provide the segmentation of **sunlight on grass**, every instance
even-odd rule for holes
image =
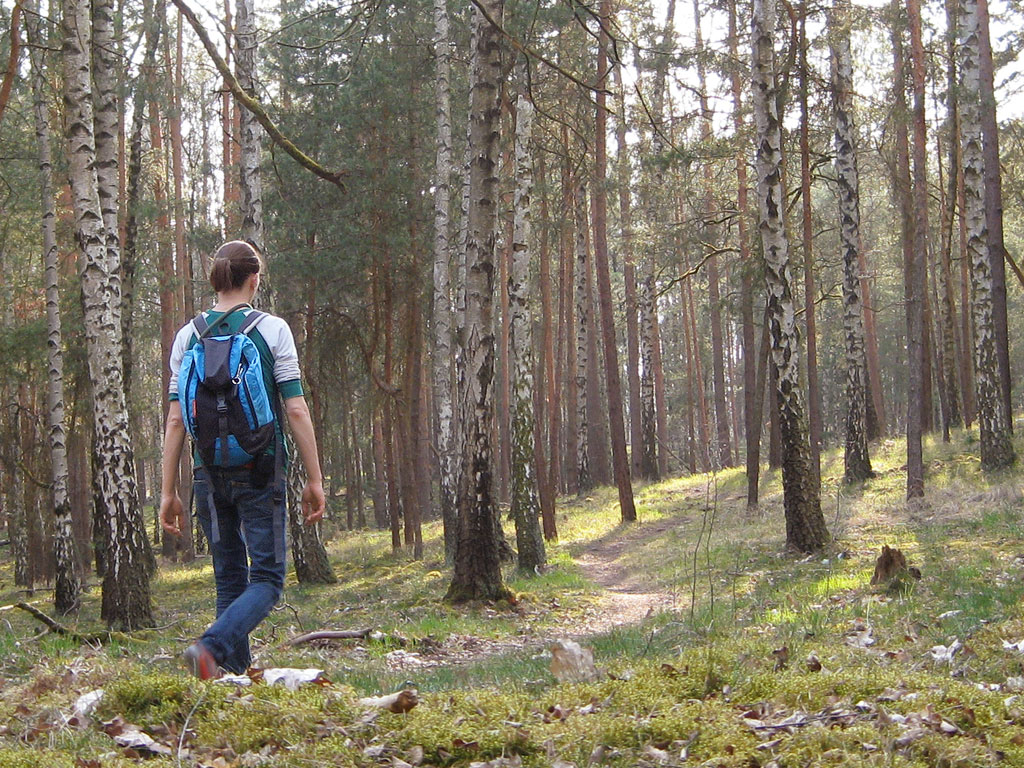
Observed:
[[[745,508],[745,475],[739,468],[636,486],[639,524],[622,525],[615,488],[598,488],[583,497],[558,500],[559,541],[548,545],[548,568],[527,576],[505,563],[503,576],[518,596],[517,604],[452,606],[441,602],[451,574],[443,563],[442,528],[436,519],[424,525],[425,558],[414,562],[406,551],[392,552],[389,531],[336,531],[326,545],[339,583],[327,586],[297,584],[290,570],[283,601],[253,636],[257,664],[323,668],[334,685],[291,692],[257,685],[243,692],[193,681],[182,673],[177,654],[213,616],[213,579],[208,558],[189,565],[163,565],[152,584],[160,629],[88,648],[67,637],[39,636],[40,624],[19,610],[0,616],[0,766],[74,766],[79,758],[114,766],[135,764],[109,755],[111,739],[96,728],[37,730],[36,712],[60,723],[78,695],[103,685],[112,694],[100,717],[124,716],[143,726],[179,733],[187,716],[204,765],[226,748],[270,766],[369,765],[364,748],[382,746],[381,761],[410,761],[410,749],[422,747],[424,764],[458,766],[516,755],[529,768],[561,759],[587,766],[596,747],[609,749],[601,764],[621,768],[655,762],[647,748],[689,749],[686,764],[737,767],[755,765],[972,766],[1024,764],[1024,711],[1006,682],[1024,674],[1024,655],[1003,643],[1024,640],[1024,482],[1014,471],[988,476],[978,471],[976,432],[959,431],[949,445],[932,435],[925,443],[929,490],[923,502],[905,503],[904,442],[893,438],[871,446],[876,477],[854,487],[842,486],[842,450],[822,454],[822,510],[838,541],[810,558],[786,553],[780,475],[764,470],[759,509]],[[549,672],[551,639],[575,635],[592,650],[604,675],[597,683],[557,684]],[[356,696],[393,691],[408,684],[420,689],[422,704],[408,714],[365,718]],[[900,548],[923,579],[894,587],[868,584],[882,544]],[[839,710],[857,713],[841,726],[755,730],[743,720]],[[667,608],[614,627],[607,610],[610,598],[630,599],[645,589],[663,595]],[[905,749],[892,746],[902,731],[891,715],[912,719],[925,710],[958,728],[954,737],[930,727]],[[378,638],[290,645],[288,640],[305,631],[328,628],[379,630]],[[65,620],[74,631],[93,632],[99,628],[99,588],[91,590],[80,616]],[[25,597],[13,587],[10,561],[0,561],[0,601],[9,604]],[[585,558],[599,558],[614,594],[588,578]],[[930,650],[957,641],[964,647],[949,661],[937,661]],[[48,610],[48,592],[32,597]],[[175,764],[159,757],[147,762],[155,767]],[[882,706],[890,718],[872,716]]]

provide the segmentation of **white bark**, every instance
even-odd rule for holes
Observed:
[[[993,279],[988,243],[988,229],[985,205],[985,168],[982,142],[980,84],[980,32],[977,0],[959,0],[960,36],[960,59],[961,139],[968,257],[971,277],[972,315],[974,323],[975,383],[981,446],[981,461],[983,469],[996,469],[1013,463],[1016,458],[1010,435],[1010,427],[1002,404],[996,348],[993,299]]]
[[[92,35],[94,127],[95,134],[96,170],[99,197],[107,243],[107,257],[110,261],[110,269],[116,269],[120,262],[120,250],[118,216],[119,212],[119,168],[118,164],[119,142],[119,118],[116,76],[119,66],[117,42],[114,33],[114,0],[92,0]]]
[[[434,0],[434,52],[436,64],[435,91],[437,139],[435,169],[433,295],[433,389],[438,431],[437,437],[440,483],[439,494],[443,522],[446,561],[453,562],[456,537],[455,497],[457,478],[457,471],[453,440],[452,348],[450,265],[450,207],[452,167],[452,137],[450,91],[450,35],[446,0]]]
[[[575,372],[576,392],[576,431],[577,493],[582,494],[593,487],[589,468],[587,394],[587,372],[589,361],[588,331],[590,306],[587,277],[589,269],[586,239],[588,224],[584,185],[579,183],[575,191],[575,294],[576,316],[576,368]]]
[[[260,165],[262,129],[254,115],[247,109],[239,105],[241,135],[240,140],[240,178],[242,225],[241,237],[255,243],[262,253],[265,249],[262,201],[262,189]],[[240,85],[251,96],[256,97],[257,45],[254,0],[240,0],[237,4],[235,57],[237,77]]]
[[[501,580],[498,547],[500,534],[493,495],[493,451],[491,445],[495,351],[493,320],[496,233],[497,159],[500,109],[498,99],[501,74],[501,37],[476,6],[472,12],[474,30],[471,62],[469,199],[466,236],[465,317],[463,347],[464,365],[460,372],[459,400],[460,420],[464,448],[458,495],[459,533],[453,578],[447,594],[450,600],[495,599],[509,595]],[[481,0],[492,19],[502,19],[503,0]]]
[[[752,100],[755,122],[756,169],[759,223],[766,274],[769,328],[771,337],[771,363],[777,375],[776,395],[779,405],[783,455],[783,485],[788,545],[802,551],[812,551],[827,543],[827,533],[820,507],[819,492],[813,476],[798,365],[799,347],[788,245],[783,218],[784,197],[781,177],[782,147],[774,48],[775,0],[754,0],[752,19]]]
[[[40,18],[35,14],[37,3],[33,2],[25,21],[31,61],[36,139],[39,159],[41,219],[47,327],[48,376],[48,414],[54,520],[55,583],[55,607],[58,613],[68,613],[78,608],[80,602],[81,586],[80,566],[74,543],[70,502],[68,495],[68,469],[64,405],[62,340],[58,285],[58,258],[52,161],[50,141],[49,110],[41,45]]]
[[[835,168],[838,188],[840,248],[843,259],[843,321],[846,346],[847,380],[846,384],[847,406],[845,451],[845,481],[851,482],[861,481],[872,475],[867,442],[866,416],[867,398],[867,369],[864,337],[863,306],[861,297],[859,211],[859,181],[855,147],[855,127],[853,115],[853,69],[850,45],[850,15],[849,0],[834,0],[832,20],[832,66],[835,130]]]
[[[511,333],[512,396],[510,429],[512,441],[511,473],[512,477],[511,510],[515,522],[519,568],[530,573],[545,562],[544,544],[540,526],[540,508],[534,458],[534,361],[532,335],[530,271],[531,212],[533,188],[532,159],[530,153],[534,112],[533,103],[521,92],[516,105],[514,225],[512,247],[512,261],[508,285]],[[525,81],[525,65],[520,78]]]
[[[86,345],[95,412],[94,479],[97,505],[96,514],[105,516],[110,531],[102,595],[101,615],[110,625],[132,630],[152,623],[148,573],[145,561],[144,527],[137,492],[124,388],[121,352],[120,285],[117,260],[111,261],[109,244],[117,239],[108,235],[104,225],[98,189],[91,80],[91,66],[87,43],[90,29],[88,3],[83,0],[63,0],[63,28],[64,94],[72,200],[79,248]]]

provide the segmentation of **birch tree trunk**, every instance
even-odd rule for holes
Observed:
[[[992,313],[1001,402],[1008,431],[1012,434],[1013,428],[1012,399],[1012,375],[1009,356],[1008,319],[1005,268],[1005,250],[1003,226],[1003,208],[997,108],[994,86],[994,66],[990,35],[989,0],[976,0],[979,83],[978,89],[984,164],[984,204],[987,222],[987,241],[992,278]]]
[[[530,269],[531,212],[533,189],[532,159],[530,153],[533,124],[534,106],[525,94],[526,65],[523,59],[520,73],[523,89],[516,102],[514,225],[512,245],[512,260],[508,284],[508,293],[511,316],[510,338],[512,383],[511,424],[511,512],[515,525],[519,570],[532,573],[545,563],[544,541],[540,524],[540,510],[534,454],[534,365],[532,335]]]
[[[497,154],[500,109],[498,99],[501,74],[501,45],[498,31],[487,21],[480,9],[474,6],[472,13],[474,44],[471,51],[472,87],[470,94],[470,147],[471,155],[466,250],[466,273],[464,343],[465,368],[460,380],[459,395],[465,448],[457,498],[459,517],[459,534],[453,577],[445,599],[455,602],[478,599],[500,599],[510,596],[502,581],[498,550],[499,530],[492,489],[493,454],[490,442],[490,424],[492,415],[495,347],[493,316],[496,232]],[[481,5],[492,19],[502,20],[504,0],[481,0]]]
[[[106,231],[97,180],[90,61],[84,42],[89,40],[89,9],[85,0],[63,0],[65,105],[69,151],[69,171],[78,245],[81,250],[81,276],[88,364],[93,387],[95,419],[94,466],[97,508],[96,513],[106,518],[110,532],[104,572],[101,615],[110,626],[128,630],[152,625],[148,572],[145,560],[144,527],[136,487],[132,449],[124,392],[121,354],[120,285],[117,269],[117,231]],[[102,109],[112,108],[112,101],[102,105]]]
[[[454,561],[457,530],[455,503],[457,468],[453,444],[452,349],[450,270],[450,194],[452,171],[452,130],[451,126],[449,25],[446,0],[434,0],[434,52],[436,64],[435,89],[437,133],[435,168],[433,294],[433,389],[437,423],[437,444],[439,471],[439,497],[444,533],[445,560],[450,564]]]
[[[305,584],[333,584],[337,582],[337,578],[333,572],[320,533],[320,523],[309,525],[304,524],[301,500],[302,490],[306,479],[302,462],[296,459],[291,462],[287,476],[287,502],[289,534],[297,582]],[[294,447],[288,452],[294,457],[298,455]]]
[[[846,384],[847,406],[844,463],[844,480],[848,483],[858,482],[873,476],[869,454],[866,425],[867,391],[867,372],[859,265],[860,233],[859,182],[855,143],[856,131],[853,114],[853,66],[850,45],[850,0],[834,0],[832,12],[832,67],[835,131],[835,169],[838,189],[840,250],[843,258],[843,323],[845,339],[847,374]]]
[[[575,288],[576,326],[575,406],[577,495],[582,496],[593,487],[589,464],[587,390],[587,376],[589,352],[588,335],[589,299],[587,285],[588,266],[586,236],[588,225],[584,184],[578,184],[575,190],[574,201],[575,223]]]
[[[254,115],[248,110],[236,105],[240,114],[240,189],[241,193],[240,202],[242,219],[241,237],[254,243],[262,253],[265,247],[262,202],[262,187],[260,166],[262,129]],[[255,9],[254,0],[238,0],[235,56],[237,77],[240,85],[249,95],[256,97],[257,46]]]
[[[787,546],[805,552],[816,551],[830,540],[820,507],[819,492],[813,473],[798,367],[799,348],[788,246],[783,220],[784,199],[781,178],[782,147],[774,48],[775,0],[754,0],[752,19],[752,95],[756,132],[756,161],[759,225],[766,270],[771,348],[771,365],[777,375],[776,399],[779,407],[783,457],[782,467]]]
[[[804,308],[806,335],[807,363],[808,425],[812,467],[816,481],[820,485],[820,455],[822,435],[821,396],[818,378],[814,251],[812,217],[812,195],[810,162],[808,88],[807,40],[806,33],[807,1],[801,3],[800,20],[799,71],[801,186],[801,227],[804,267]]]
[[[38,3],[33,1],[25,21],[30,54],[36,137],[39,161],[44,277],[46,305],[48,365],[48,414],[54,520],[54,547],[56,568],[55,589],[55,609],[58,614],[66,614],[78,609],[81,597],[81,567],[75,546],[68,486],[68,468],[64,405],[62,336],[58,288],[58,253],[48,105],[42,48],[41,22],[37,12]]]
[[[1000,380],[993,302],[993,278],[989,248],[990,244],[985,192],[985,162],[982,143],[980,83],[980,26],[978,10],[979,0],[959,0],[960,36],[960,71],[961,137],[965,207],[963,213],[967,226],[967,253],[970,265],[975,357],[975,387],[981,443],[981,463],[984,470],[992,470],[1011,465],[1016,460]]]

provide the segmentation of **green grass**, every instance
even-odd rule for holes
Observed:
[[[328,546],[339,583],[328,587],[298,585],[290,575],[283,601],[253,637],[258,665],[324,668],[332,684],[291,691],[259,685],[243,689],[194,681],[183,674],[177,654],[212,618],[212,573],[208,559],[161,568],[152,585],[160,628],[93,648],[40,632],[39,624],[19,610],[0,612],[0,766],[75,766],[79,758],[114,766],[136,764],[98,725],[118,715],[169,744],[187,746],[182,766],[245,759],[264,766],[369,765],[423,755],[424,764],[461,766],[517,754],[525,766],[550,765],[555,758],[586,766],[597,749],[602,765],[633,766],[686,750],[686,764],[722,766],[951,766],[1024,765],[1024,698],[1007,680],[1024,676],[1024,655],[1003,645],[1024,639],[1024,476],[1017,469],[986,477],[978,469],[976,435],[961,430],[950,444],[927,441],[928,493],[923,501],[906,505],[903,443],[892,439],[873,448],[876,477],[853,488],[841,487],[842,454],[823,455],[823,511],[837,541],[813,558],[785,554],[779,473],[765,472],[758,511],[744,507],[745,478],[739,469],[638,486],[639,525],[621,526],[614,489],[600,488],[582,499],[562,499],[558,511],[560,541],[549,548],[549,568],[540,576],[522,576],[510,566],[505,576],[519,599],[515,606],[448,606],[441,602],[449,577],[442,561],[440,526],[426,525],[423,561],[392,553],[385,532],[341,533]],[[620,571],[670,595],[675,608],[638,623],[606,628],[585,639],[605,677],[594,684],[557,684],[549,673],[546,640],[573,632],[601,605],[603,588],[589,581],[577,561],[597,548]],[[924,576],[892,590],[870,587],[875,557],[882,544],[899,547]],[[356,698],[409,685],[419,688],[422,703],[408,714],[366,717]],[[379,629],[385,639],[289,647],[287,639],[303,631],[334,627]],[[102,686],[108,693],[93,723],[76,726],[66,720],[78,695]],[[85,635],[99,631],[98,588],[93,588],[72,628]],[[11,564],[0,559],[0,605],[25,598],[11,589]],[[929,649],[957,641],[963,646],[951,662],[935,660]],[[820,719],[816,726],[772,727],[794,712]],[[387,655],[398,649],[422,661],[398,666]],[[179,765],[176,754],[145,761],[152,766]],[[924,723],[917,738],[901,743],[910,725]],[[942,733],[943,720],[958,733]],[[846,719],[827,721],[838,710]]]

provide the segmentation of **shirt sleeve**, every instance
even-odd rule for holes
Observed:
[[[298,354],[292,331],[286,321],[276,316],[269,316],[259,323],[260,332],[267,341],[274,359],[274,379],[284,400],[303,395]]]
[[[168,391],[169,401],[174,402],[179,400],[179,393],[178,389],[180,369],[184,355],[188,348],[193,332],[191,321],[178,331],[171,349],[169,363],[170,373]]]

